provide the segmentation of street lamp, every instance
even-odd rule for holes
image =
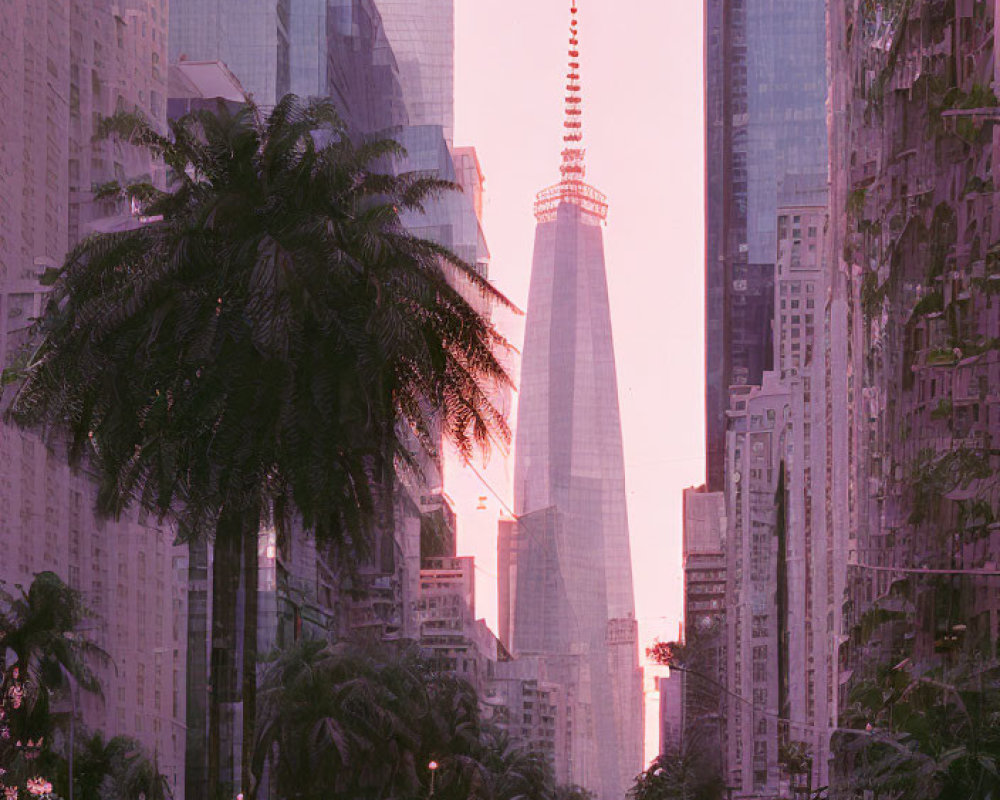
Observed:
[[[430,772],[430,787],[429,791],[428,798],[432,797],[434,793],[434,788],[435,774],[439,766],[437,762],[432,760],[428,765],[428,768]]]

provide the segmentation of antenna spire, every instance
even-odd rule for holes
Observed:
[[[583,179],[585,175],[585,150],[582,146],[583,135],[582,124],[582,89],[580,81],[580,57],[578,23],[578,11],[576,0],[572,0],[568,59],[568,65],[564,117],[564,148],[562,152],[563,163],[560,169],[563,180],[574,179]]]
[[[583,145],[583,106],[580,70],[581,61],[577,0],[571,0],[568,57],[565,91],[562,162],[560,168],[561,182],[537,194],[535,206],[535,216],[538,221],[547,221],[555,218],[559,205],[564,202],[578,206],[588,215],[604,222],[607,216],[607,202],[604,195],[584,182],[586,173],[585,162],[586,151]]]

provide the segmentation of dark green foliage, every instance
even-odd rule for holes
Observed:
[[[7,771],[0,779],[0,784],[23,786],[25,780],[39,775],[51,778],[59,763],[60,755],[53,749],[56,732],[66,720],[55,713],[55,700],[66,695],[74,682],[81,690],[95,693],[101,690],[90,665],[107,656],[78,632],[87,615],[78,593],[67,586],[52,572],[38,574],[27,591],[18,587],[16,594],[0,590],[0,765]]]
[[[852,630],[852,635],[858,644],[867,644],[875,632],[883,625],[889,622],[908,619],[904,611],[887,609],[876,605],[864,613]]]
[[[942,497],[956,488],[968,488],[972,481],[989,478],[993,475],[988,456],[974,450],[960,447],[940,454],[927,450],[920,453],[910,472],[909,481],[912,493],[909,523],[920,524],[933,515]]]
[[[1000,675],[995,667],[982,666],[972,659],[962,660],[950,669],[921,674],[912,673],[908,662],[880,670],[876,677],[857,687],[851,694],[851,703],[844,719],[845,732],[835,736],[834,747],[853,764],[845,790],[857,793],[872,791],[877,795],[904,800],[960,800],[1000,797]]]
[[[865,316],[869,321],[875,318],[880,312],[887,292],[888,284],[879,285],[877,273],[873,271],[868,271],[863,276],[861,288],[861,304]]]
[[[117,736],[106,742],[102,734],[94,734],[84,738],[74,754],[74,800],[167,800],[171,796],[166,778],[160,774],[155,763],[146,756],[139,743],[127,737]],[[68,797],[68,762],[63,761],[54,781],[55,793],[64,798]]]
[[[936,406],[931,412],[931,418],[937,420],[947,420],[951,419],[953,412],[953,405],[950,398],[941,398]]]
[[[866,187],[858,187],[850,192],[847,203],[847,213],[857,221],[863,216],[866,199],[867,191]]]
[[[255,779],[260,780],[268,763],[270,778],[279,797],[353,800],[427,797],[430,790],[430,762],[436,763],[434,796],[451,800],[551,800],[555,789],[550,765],[545,758],[513,743],[505,733],[488,728],[480,721],[477,695],[466,682],[436,669],[413,647],[334,645],[306,641],[278,657],[267,671],[261,694],[261,710],[254,765]]]
[[[946,272],[948,256],[953,253],[957,238],[957,220],[954,210],[947,203],[940,203],[935,209],[928,235],[928,255],[929,263],[927,276],[928,282]]]
[[[655,759],[647,770],[638,776],[634,785],[629,791],[627,800],[720,800],[726,795],[724,780],[708,759],[700,751],[692,750],[682,754],[662,755]]]
[[[912,316],[917,317],[943,311],[944,307],[944,301],[943,294],[939,289],[926,294],[918,301],[913,310]]]
[[[212,529],[223,509],[238,513],[277,506],[296,510],[320,538],[360,546],[377,497],[373,484],[388,484],[397,465],[414,464],[413,441],[433,454],[440,429],[463,451],[509,433],[501,414],[488,399],[493,385],[510,383],[496,355],[507,343],[447,279],[444,264],[492,302],[507,302],[472,269],[443,248],[410,235],[400,223],[400,214],[453,187],[422,175],[383,175],[373,167],[401,154],[394,141],[352,144],[328,102],[302,103],[290,95],[263,122],[255,108],[188,115],[171,124],[171,137],[161,137],[136,115],[120,115],[105,122],[103,131],[149,149],[172,170],[172,191],[152,197],[144,212],[164,218],[130,231],[88,238],[69,255],[37,329],[40,342],[12,408],[13,420],[68,439],[71,462],[92,464],[100,482],[100,508],[116,515],[132,502],[179,520],[187,534]]]

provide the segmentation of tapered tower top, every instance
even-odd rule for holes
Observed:
[[[578,11],[576,0],[571,0],[567,80],[566,87],[562,160],[560,171],[562,181],[536,194],[535,215],[539,223],[553,219],[560,204],[566,202],[579,206],[584,213],[602,221],[606,219],[608,208],[606,196],[585,182],[585,149],[583,145],[583,105],[580,69],[581,68]]]

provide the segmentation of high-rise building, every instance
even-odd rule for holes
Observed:
[[[289,91],[302,97],[330,97],[350,130],[364,134],[406,124],[407,117],[395,57],[374,0],[175,0],[170,7],[170,61],[221,61],[235,74],[253,101],[268,109]]]
[[[506,544],[508,569],[500,574],[510,606],[507,644],[515,656],[538,656],[546,661],[551,679],[565,687],[571,727],[556,764],[560,779],[585,786],[606,800],[621,797],[643,765],[643,700],[633,596],[620,417],[601,227],[608,207],[603,195],[585,182],[577,8],[573,2],[561,182],[538,194],[535,210],[537,223],[521,376],[515,455],[515,526],[505,532],[515,540]]]
[[[709,492],[703,487],[685,489],[683,496],[683,531],[682,550],[684,577],[684,613],[683,636],[686,672],[671,676],[669,689],[676,693],[678,684],[683,683],[684,699],[683,724],[680,729],[686,748],[696,748],[708,758],[710,763],[721,766],[724,752],[725,722],[725,700],[722,689],[727,681],[726,658],[727,587],[728,576],[726,512],[725,497],[722,492]]]
[[[434,125],[442,127],[449,148],[453,144],[454,111],[454,0],[376,0],[387,34],[398,64],[406,107],[412,125]]]
[[[696,689],[697,678],[688,680],[687,725],[715,725],[723,742],[725,779],[737,791],[753,797],[776,797],[805,785],[824,785],[837,691],[837,639],[844,570],[845,472],[836,469],[836,458],[846,452],[847,404],[837,393],[847,378],[845,303],[834,298],[826,233],[828,140],[827,134],[826,9],[822,3],[752,0],[707,0],[705,18],[706,164],[706,352],[707,492],[685,495],[686,641],[727,691],[696,709],[690,699],[712,695]],[[688,534],[707,528],[700,516],[722,524],[724,546],[712,553],[688,554]],[[811,766],[805,773],[787,754],[801,751]],[[708,633],[718,624],[722,640],[697,635],[699,622]],[[687,504],[694,500],[706,514],[689,517]],[[716,596],[720,584],[706,579],[722,575],[726,591]],[[712,603],[721,601],[724,612],[713,615]],[[709,511],[712,496],[725,500]],[[701,651],[716,653],[714,665]]]
[[[163,185],[163,171],[142,150],[97,137],[99,120],[120,109],[139,110],[160,130],[166,121],[166,0],[96,0],[85,4],[18,0],[4,7],[0,29],[0,176],[0,364],[13,367],[22,362],[31,332],[31,318],[41,315],[45,292],[38,279],[46,268],[61,265],[68,249],[89,233],[138,226],[125,202],[95,199],[94,188],[109,182],[145,179]],[[173,532],[138,513],[127,513],[118,521],[102,519],[95,513],[96,487],[85,470],[71,471],[59,446],[52,451],[36,435],[0,424],[0,577],[11,591],[18,584],[27,588],[36,573],[50,569],[81,594],[92,615],[85,633],[110,655],[109,663],[95,665],[104,690],[103,699],[80,693],[80,721],[87,729],[136,738],[157,761],[176,797],[183,798],[185,692],[184,681],[186,594],[184,590],[183,549],[173,547]]]
[[[169,14],[169,56],[171,62],[187,59],[198,61],[221,61],[235,74],[254,101],[265,107],[273,106],[291,87],[291,44],[289,30],[293,2],[306,4],[307,0],[171,0]]]
[[[685,688],[686,676],[683,671],[674,670],[665,676],[656,677],[656,685],[659,696],[659,754],[666,756],[677,756],[682,754],[684,746],[685,708]]]
[[[374,0],[293,0],[290,27],[290,49],[291,91],[301,97],[329,97],[351,130],[363,133],[379,131],[406,124],[408,119],[395,55],[384,28],[382,19]]]
[[[725,499],[722,493],[705,491],[705,487],[686,489],[683,496],[683,538],[682,547],[685,584],[684,607],[684,620],[686,631],[689,636],[696,631],[707,631],[725,618],[726,564],[726,522]]]
[[[564,734],[565,726],[559,722],[564,710],[561,687],[547,679],[545,665],[540,659],[525,658],[513,659],[506,655],[498,660],[484,700],[491,722],[533,753],[544,755],[552,764],[561,748],[556,738]]]
[[[799,3],[794,0],[707,0],[705,14],[706,170],[706,364],[707,484],[709,491],[723,490],[726,416],[730,385],[760,385],[764,371],[770,369],[777,197],[780,184],[789,175],[825,173],[827,157],[826,128],[825,6],[821,3]]]
[[[789,453],[788,428],[790,410],[788,389],[774,373],[767,372],[761,387],[742,387],[733,391],[727,442],[727,485],[729,581],[726,648],[728,683],[733,696],[727,717],[727,783],[740,788],[741,793],[759,797],[777,797],[779,785],[779,718],[787,685],[787,664],[781,659],[787,627],[787,600],[784,577],[788,533],[784,526],[786,489],[785,466]]]
[[[953,4],[915,0],[909,3],[831,9],[829,43],[831,62],[832,254],[842,280],[841,295],[849,301],[852,423],[849,470],[853,484],[848,593],[842,632],[844,700],[860,686],[879,687],[887,667],[902,675],[944,674],[961,689],[977,686],[957,664],[996,650],[1000,605],[993,575],[1000,546],[1000,467],[1000,376],[997,232],[1000,228],[1000,142],[996,126],[1000,73],[997,68],[998,10],[995,3],[961,0]],[[848,779],[859,762],[847,747],[842,749],[835,780]],[[879,729],[884,719],[869,720]]]

